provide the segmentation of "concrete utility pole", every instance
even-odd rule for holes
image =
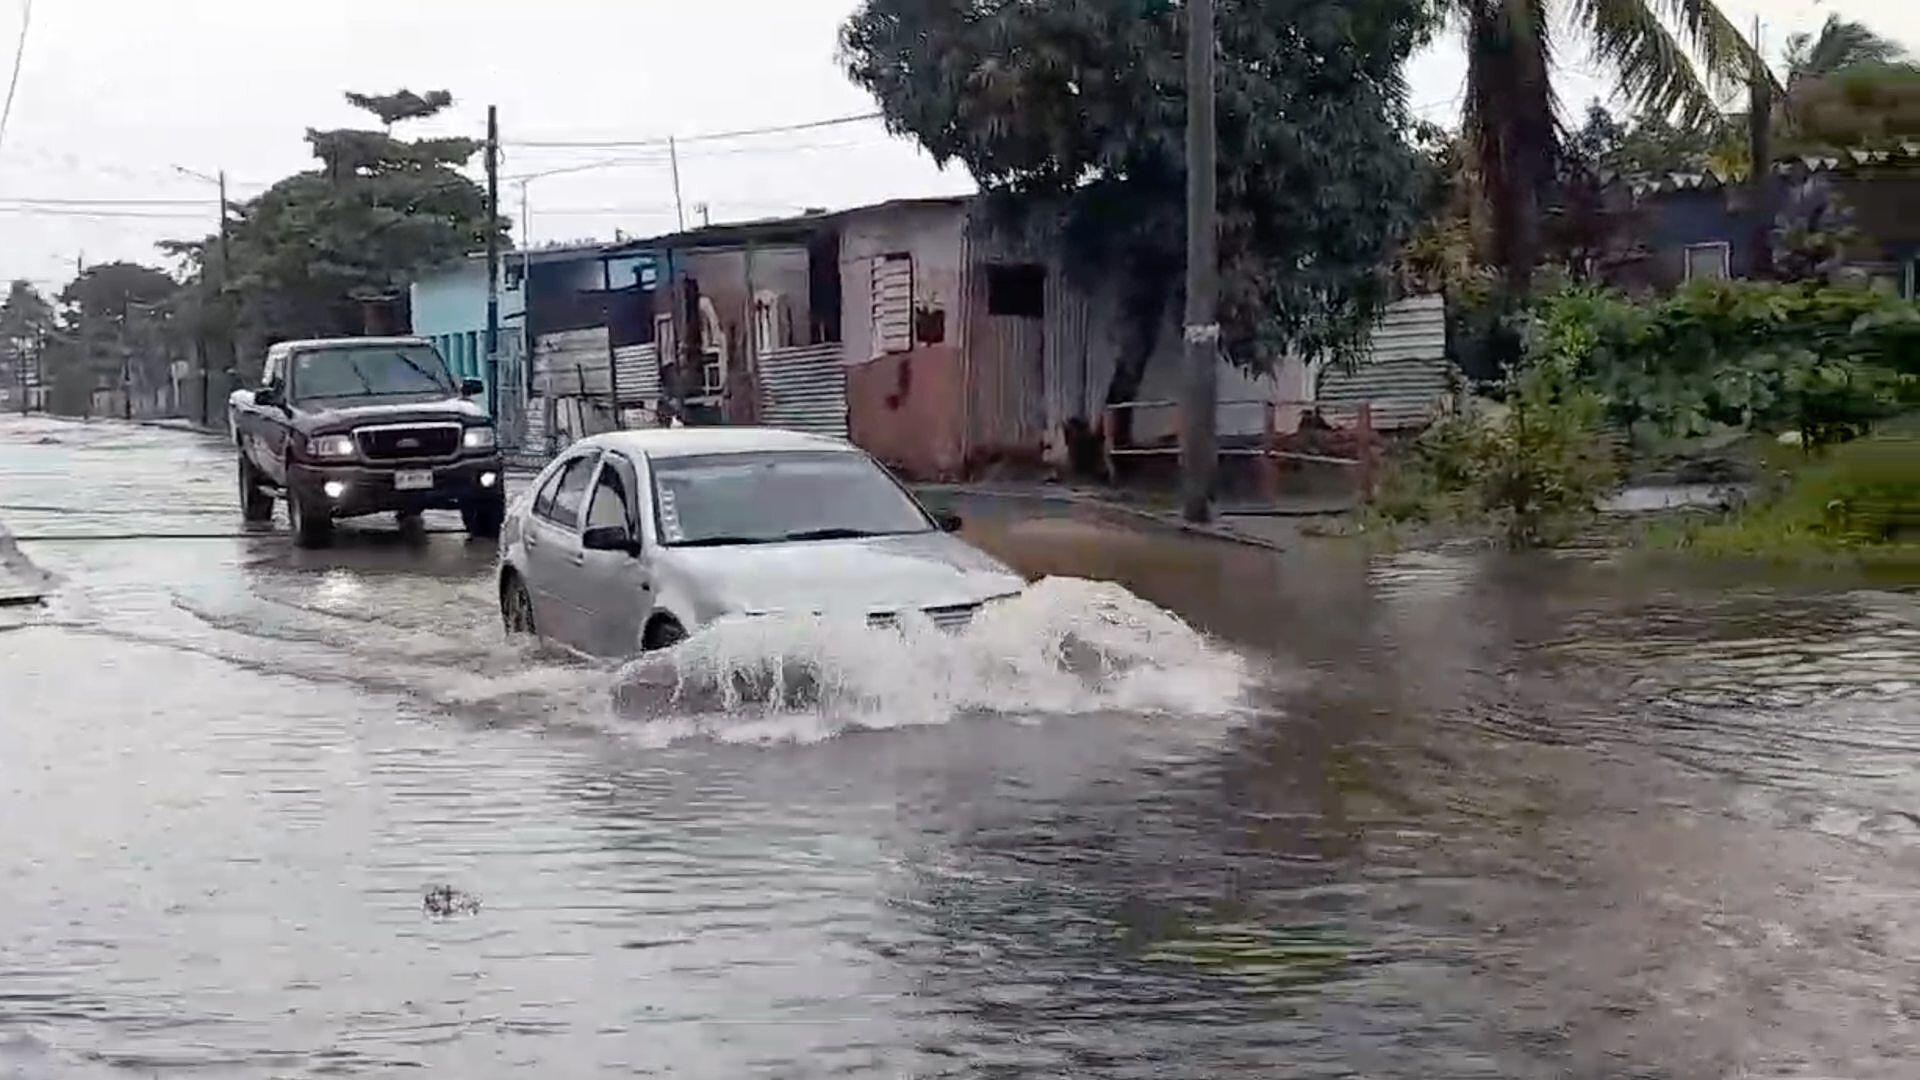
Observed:
[[[1756,57],[1756,69],[1750,74],[1750,113],[1749,117],[1751,198],[1754,218],[1754,248],[1751,277],[1772,277],[1771,227],[1773,223],[1770,122],[1772,106],[1771,79],[1765,63],[1761,40],[1761,23],[1757,15],[1754,21],[1753,49]]]
[[[675,201],[678,230],[684,232],[686,228],[686,224],[682,196],[677,154],[677,145],[674,137],[669,136],[670,163],[674,197]]]
[[[1184,337],[1186,371],[1181,432],[1183,515],[1191,522],[1211,520],[1214,476],[1217,468],[1216,387],[1220,327],[1217,322],[1216,151],[1214,68],[1214,0],[1188,0],[1187,249]]]
[[[500,416],[499,367],[499,294],[500,260],[498,229],[499,193],[498,161],[499,157],[499,139],[496,107],[489,104],[488,111],[485,163],[487,182],[486,260],[487,266],[485,346],[489,409],[490,415],[497,425]]]

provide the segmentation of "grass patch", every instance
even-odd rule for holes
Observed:
[[[1766,481],[1756,498],[1718,519],[1672,522],[1648,531],[1652,546],[1677,548],[1711,556],[1739,556],[1791,562],[1831,562],[1920,563],[1920,417],[1909,417],[1874,434],[1808,454],[1795,447],[1779,447],[1768,454]]]

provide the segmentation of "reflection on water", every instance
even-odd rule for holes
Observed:
[[[1029,601],[986,616],[965,638],[758,622],[710,635],[672,663],[673,687],[712,684],[720,707],[644,720],[615,712],[611,691],[646,676],[506,642],[496,627],[489,559],[452,535],[389,543],[377,528],[331,552],[293,553],[278,531],[207,541],[22,545],[64,583],[44,619],[0,634],[0,1077],[425,1075],[1581,1077],[1908,1077],[1919,1030],[1920,603],[1912,590],[1551,559],[1413,554],[1373,560],[1343,544],[1276,554],[1131,530],[1094,518],[985,503],[966,507],[971,537],[1047,583]],[[175,492],[152,525],[226,514],[201,488],[229,475],[224,448],[164,433],[0,423],[0,505],[79,506],[84,521],[142,528],[141,515],[91,503],[98,468]],[[423,913],[422,893],[443,884],[479,903],[457,919]],[[752,685],[799,662],[797,694]],[[727,708],[743,672],[750,700]]]

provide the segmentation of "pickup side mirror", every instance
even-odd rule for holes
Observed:
[[[585,550],[604,551],[618,551],[637,557],[642,553],[642,544],[630,535],[626,528],[617,525],[587,528],[582,535],[582,546]]]
[[[460,385],[460,392],[463,397],[476,397],[485,393],[485,385],[483,381],[477,378],[463,378]]]
[[[943,532],[951,533],[960,531],[963,525],[963,520],[959,514],[949,511],[942,511],[932,514],[936,526]]]
[[[285,408],[285,398],[283,388],[276,384],[270,384],[258,390],[254,396],[254,402],[258,407],[279,408]]]

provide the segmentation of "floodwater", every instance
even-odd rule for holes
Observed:
[[[959,640],[854,628],[761,624],[701,640],[683,663],[694,674],[810,667],[804,691],[659,716],[612,706],[637,675],[507,643],[497,629],[489,551],[448,530],[405,536],[384,521],[346,532],[331,551],[295,552],[280,525],[244,533],[232,505],[230,454],[218,441],[164,429],[0,419],[0,523],[59,585],[43,610],[0,609],[0,1077],[677,1076],[1632,1078],[1913,1076],[1920,1016],[1920,595],[1910,583],[1642,567],[1585,558],[1246,550],[1015,502],[966,503],[968,534],[1044,584]]]

